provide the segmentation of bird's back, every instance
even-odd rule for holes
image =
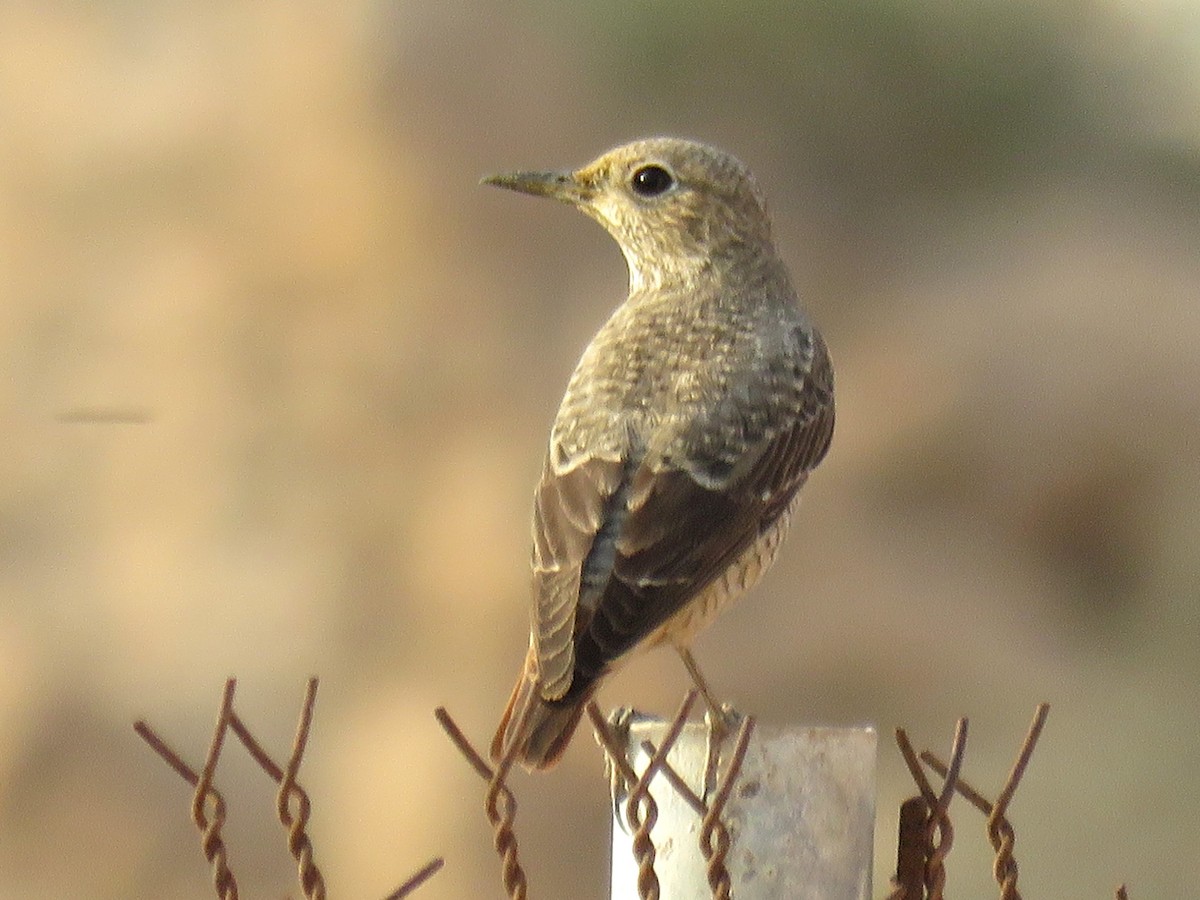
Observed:
[[[636,293],[614,313],[586,350],[570,382],[554,426],[535,519],[534,620],[544,624],[546,658],[566,636],[563,621],[546,613],[572,604],[573,625],[569,655],[573,672],[562,674],[578,688],[650,634],[715,578],[786,509],[806,473],[823,455],[831,425],[832,383],[814,390],[813,374],[820,380],[829,362],[822,343],[799,310],[783,267],[771,265],[754,277],[716,279],[688,286],[686,297],[670,290]],[[812,448],[789,463],[786,435],[820,414],[829,403],[830,427],[817,429]],[[611,490],[585,516],[569,512],[577,505],[565,495],[572,480],[590,494],[597,478],[605,478]],[[539,554],[583,524],[582,533],[564,552]],[[782,458],[762,466],[762,456],[773,451]],[[578,570],[578,579],[562,579],[562,571]]]
[[[631,294],[593,338],[572,375],[552,430],[542,477],[535,492],[531,647],[493,742],[493,756],[511,746],[525,764],[542,769],[558,759],[599,681],[632,651],[668,637],[681,647],[726,599],[747,588],[773,560],[798,489],[826,452],[833,426],[833,373],[823,343],[800,309],[776,251],[763,198],[747,168],[732,156],[694,141],[663,138],[625,144],[570,173],[520,172],[488,179],[493,184],[569,202],[601,223],[617,241],[629,265]]]
[[[746,444],[785,424],[794,411],[789,400],[801,387],[813,354],[811,328],[798,305],[782,266],[770,266],[767,274],[735,280],[717,275],[697,283],[636,292],[614,312],[585,350],[569,382],[553,426],[549,448],[557,464],[594,455],[633,456],[684,450],[683,443],[720,462],[733,463]]]

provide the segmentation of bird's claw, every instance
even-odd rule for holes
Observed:
[[[626,818],[626,806],[629,795],[630,787],[620,769],[606,750],[604,756],[605,776],[609,783],[613,818],[628,835],[634,833]],[[610,712],[606,718],[607,727],[613,736],[618,747],[627,747],[630,728],[637,722],[646,718],[646,715],[631,707],[619,707]]]
[[[705,760],[701,798],[705,803],[715,793],[722,746],[727,739],[737,731],[745,717],[730,704],[723,702],[717,710],[710,706],[705,710],[704,719],[706,730],[706,739]]]
[[[710,733],[717,733],[722,740],[737,731],[746,716],[737,710],[730,703],[721,703],[719,710],[714,710],[710,708],[706,708],[704,716],[704,722]]]

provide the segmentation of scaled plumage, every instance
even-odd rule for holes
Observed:
[[[530,650],[491,747],[496,759],[516,742],[518,761],[529,768],[546,768],[558,761],[599,682],[635,651],[666,642],[685,651],[695,635],[725,604],[752,586],[775,558],[801,486],[829,447],[834,421],[832,368],[825,344],[802,310],[772,241],[765,205],[748,171],[737,159],[705,145],[676,139],[654,139],[621,146],[574,173],[519,173],[487,179],[492,184],[566,200],[600,221],[621,246],[630,268],[630,294],[586,348],[572,376],[553,426],[543,473],[536,490],[533,529],[533,599]]]

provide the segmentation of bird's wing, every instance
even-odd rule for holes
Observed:
[[[532,638],[541,694],[548,700],[559,699],[570,688],[574,664],[574,635],[584,564],[610,513],[610,501],[620,487],[624,469],[619,457],[590,457],[563,471],[557,471],[549,455],[536,491],[533,527],[533,609]]]
[[[549,700],[563,696],[577,677],[589,683],[613,661],[651,634],[727,568],[785,510],[811,470],[824,456],[832,434],[834,415],[831,365],[820,336],[811,338],[809,368],[789,408],[778,413],[780,421],[765,423],[762,438],[747,448],[727,471],[714,472],[688,461],[654,456],[629,473],[617,461],[593,460],[556,477],[549,466],[538,490],[535,517],[535,633],[543,694]],[[603,588],[581,602],[581,573],[606,539],[612,566]],[[729,422],[697,421],[695,428],[719,428]],[[741,415],[732,405],[714,415],[732,417]]]
[[[796,409],[787,424],[772,430],[744,454],[722,481],[686,465],[644,466],[635,473],[629,496],[629,511],[617,543],[613,575],[585,630],[576,642],[576,670],[597,670],[637,645],[721,574],[778,519],[829,447],[834,421],[831,366],[823,345],[816,337],[811,368],[800,389]]]

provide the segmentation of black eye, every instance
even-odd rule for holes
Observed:
[[[653,197],[661,194],[673,186],[674,180],[671,174],[664,168],[658,165],[650,164],[637,169],[632,176],[631,183],[633,191],[642,197]]]

